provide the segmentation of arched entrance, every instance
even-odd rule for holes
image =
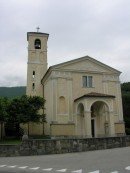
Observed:
[[[85,126],[84,113],[84,105],[81,103],[79,103],[77,111],[77,134],[80,135],[85,135]]]
[[[108,127],[108,121],[109,121],[108,117],[108,113],[109,111],[108,106],[105,102],[101,101],[98,101],[94,102],[91,106],[91,129],[92,137],[94,137],[107,136],[109,132]]]

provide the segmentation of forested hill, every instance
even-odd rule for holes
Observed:
[[[25,94],[26,94],[26,87],[25,86],[22,86],[18,87],[0,87],[0,97],[5,97],[12,98],[21,96]]]
[[[26,94],[26,86],[20,86],[18,87],[0,87],[0,97],[5,97],[12,98],[21,96],[25,94]],[[125,83],[121,84],[121,88],[123,96],[125,94],[126,95],[130,95],[130,82]]]
[[[121,84],[122,95],[123,94],[125,94],[130,95],[130,82],[128,82]]]

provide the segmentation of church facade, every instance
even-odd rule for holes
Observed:
[[[114,136],[121,135],[125,134],[125,130],[124,126],[122,106],[120,83],[119,77],[121,72],[88,56],[86,56],[49,67],[47,67],[47,42],[49,34],[38,32],[27,32],[28,50],[28,54],[27,77],[27,88],[26,95],[37,95],[45,98],[46,102],[45,107],[45,112],[47,121],[44,125],[44,129],[41,124],[30,124],[30,134],[35,135],[43,135],[43,129],[45,135],[58,136],[78,136],[93,137]]]

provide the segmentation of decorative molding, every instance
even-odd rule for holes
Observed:
[[[74,79],[72,77],[62,76],[51,76],[50,79],[56,79],[60,78],[70,80]]]
[[[119,82],[119,77],[116,75],[117,76],[113,75],[103,75],[103,82],[109,81],[118,82]]]
[[[62,123],[56,122],[51,122],[50,125],[75,125],[74,121],[73,123],[68,123],[70,122],[66,123]]]
[[[32,61],[34,62],[28,61],[27,64],[36,64],[41,65],[45,65],[45,63],[41,63],[38,59],[38,61],[34,61],[36,62]]]
[[[41,51],[41,49],[32,49],[28,49],[28,51],[32,51],[37,52],[47,52],[47,49],[42,49],[43,50]]]

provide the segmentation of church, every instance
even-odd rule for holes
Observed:
[[[113,136],[124,135],[125,131],[123,118],[122,101],[121,94],[120,81],[119,77],[121,72],[91,57],[87,56],[81,57],[76,59],[52,66],[48,68],[47,57],[47,43],[49,34],[40,32],[27,32],[28,50],[27,75],[27,88],[26,93],[27,95],[44,97],[46,101],[45,107],[45,111],[47,123],[44,124],[44,129],[42,124],[29,124],[30,132],[31,135],[42,135],[44,130],[45,135],[56,136],[78,136],[91,138],[92,137],[100,137]]]

